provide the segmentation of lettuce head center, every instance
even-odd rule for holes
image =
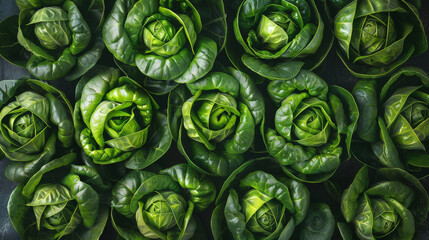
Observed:
[[[47,49],[52,50],[68,46],[72,41],[72,36],[70,28],[68,19],[66,18],[67,14],[63,9],[56,7],[48,7],[37,10],[32,16],[43,16],[38,19],[33,19],[30,21],[35,21],[34,26],[34,33],[38,40],[41,45]],[[49,17],[52,17],[59,20],[52,21]]]

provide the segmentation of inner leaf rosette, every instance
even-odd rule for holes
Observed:
[[[197,211],[201,211],[205,209],[214,201],[216,194],[216,190],[212,181],[205,176],[200,174],[186,164],[179,164],[161,171],[157,174],[152,172],[144,171],[132,171],[119,181],[113,189],[112,210],[111,214],[113,225],[118,232],[120,236],[127,240],[140,239],[186,239],[197,238],[197,233],[201,231],[202,226],[197,220],[195,215]]]
[[[169,97],[168,118],[170,130],[177,141],[181,152],[192,165],[205,174],[226,176],[243,162],[245,153],[249,150],[254,141],[256,127],[261,121],[265,111],[264,101],[262,95],[250,77],[243,72],[230,68],[217,72],[211,72],[203,78],[195,82],[187,84],[187,88],[180,86],[173,90]]]
[[[38,80],[28,79],[21,79],[19,80],[2,80],[0,83],[0,89],[3,93],[0,98],[0,104],[1,108],[0,115],[0,149],[11,162],[6,169],[5,174],[7,178],[13,181],[20,182],[26,181],[29,178],[45,164],[51,160],[57,152],[69,152],[73,146],[73,138],[74,132],[72,114],[72,108],[68,100],[63,92],[49,85]]]
[[[206,10],[207,6],[211,7],[210,11],[220,10],[219,19],[225,18],[223,4],[214,4],[210,1],[201,8],[196,6],[191,0],[138,0],[117,0],[114,4],[113,9],[106,19],[103,29],[103,37],[107,47],[117,61],[118,66],[129,74],[133,67],[137,67],[140,72],[151,79],[168,81],[173,80],[179,83],[187,83],[195,81],[207,74],[212,68],[218,52],[224,44],[202,35],[206,32],[203,28],[219,20],[215,18],[219,13],[208,14],[207,16],[200,16],[200,10]],[[220,25],[225,24],[221,20]]]
[[[165,115],[158,112],[158,106],[148,92],[137,83],[128,77],[120,77],[117,69],[107,69],[101,73],[90,78],[83,78],[77,91],[80,98],[76,104],[74,116],[77,120],[75,128],[77,128],[76,139],[86,154],[97,164],[111,164],[126,161],[125,166],[134,169],[141,169],[151,164],[162,156],[168,149],[171,143],[171,137],[168,131]]]
[[[230,41],[226,48],[228,56],[234,65],[238,67],[245,66],[256,73],[271,80],[283,80],[291,78],[291,72],[297,72],[303,67],[310,70],[314,69],[322,63],[331,48],[334,38],[329,28],[330,20],[327,10],[326,2],[322,1],[306,0],[287,1],[283,0],[244,0],[244,1],[232,1],[231,14],[235,17],[231,27],[234,31],[235,39]],[[238,8],[233,7],[238,4]]]
[[[89,238],[100,238],[108,219],[108,207],[101,204],[102,193],[110,188],[109,184],[105,184],[96,171],[90,167],[86,166],[72,164],[76,159],[76,153],[69,153],[46,164],[29,179],[28,182],[20,184],[12,193],[9,200],[8,207],[9,216],[14,227],[22,239],[70,239],[85,236]]]
[[[67,0],[60,0],[56,1],[16,1],[20,9],[19,18],[13,16],[0,23],[0,33],[4,36],[9,36],[1,39],[0,55],[10,62],[21,66],[25,66],[32,75],[42,80],[53,80],[63,78],[70,80],[75,80],[84,74],[96,64],[104,48],[104,44],[101,35],[101,27],[105,8],[104,4],[104,0],[87,1]],[[17,47],[18,42],[21,46]]]
[[[429,160],[429,156],[427,152],[429,131],[426,126],[429,124],[429,104],[427,100],[429,95],[429,77],[425,72],[418,68],[412,67],[407,67],[400,70],[390,77],[386,84],[379,84],[374,80],[360,80],[354,87],[353,92],[362,115],[358,122],[359,127],[357,133],[361,141],[357,141],[356,147],[353,148],[353,154],[362,162],[376,168],[383,167],[393,167],[405,169],[417,177],[424,177],[428,175]]]
[[[303,183],[293,179],[285,178],[278,163],[269,158],[262,158],[248,161],[235,170],[225,181],[216,200],[216,205],[211,218],[212,233],[215,240],[226,239],[300,239],[313,239],[327,240],[331,238],[335,228],[335,220],[328,206],[324,204],[310,206],[310,193]]]
[[[413,239],[415,228],[424,222],[428,213],[428,195],[426,191],[416,178],[403,170],[396,168],[385,168],[377,170],[377,177],[376,181],[369,180],[368,169],[365,165],[357,174],[351,185],[343,192],[341,203],[341,210],[346,222],[354,226],[354,234],[349,228],[347,224],[338,224],[341,234],[348,232],[360,239]]]
[[[339,48],[337,52],[342,61],[353,75],[363,78],[375,78],[387,75],[406,61],[412,56],[419,55],[427,50],[428,44],[424,29],[417,10],[420,6],[420,1],[399,0],[389,1],[383,1],[371,0],[367,1],[359,0],[354,0],[340,10],[337,14],[334,21],[334,32],[339,44]]]
[[[355,129],[359,114],[356,103],[350,93],[346,90],[337,86],[328,87],[325,81],[313,73],[302,69],[294,79],[283,81],[273,81],[267,86],[268,93],[275,104],[279,106],[275,113],[267,115],[266,128],[262,128],[265,143],[269,154],[279,161],[287,174],[303,181],[314,182],[320,182],[328,179],[336,170],[340,164],[342,155],[350,156],[351,139]]]

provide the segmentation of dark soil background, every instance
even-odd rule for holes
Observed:
[[[10,222],[7,211],[7,204],[10,194],[17,184],[10,181],[5,178],[3,172],[8,163],[7,159],[0,160],[0,240],[13,240],[20,239]],[[340,60],[332,50],[323,66],[319,69],[318,74],[322,76],[328,83],[341,86],[351,90],[358,79],[352,76],[343,65]],[[356,159],[351,159],[341,165],[333,179],[339,183],[343,190],[351,183],[355,174],[362,165]],[[340,215],[339,208],[339,204],[326,192],[323,184],[307,184],[311,194],[312,200],[328,203],[331,207],[333,212]],[[29,74],[25,69],[13,65],[0,58],[0,80],[11,79],[17,79]],[[14,0],[0,0],[0,21],[12,14],[18,14],[18,9]],[[423,55],[411,58],[404,66],[417,66],[429,73],[429,51],[426,51]],[[74,102],[74,82],[56,81],[50,81],[49,83],[66,92],[71,102]],[[161,159],[169,165],[185,161],[178,152],[173,141],[171,150]],[[422,20],[425,27],[426,33],[429,37],[429,1],[423,0],[421,9],[419,11]],[[422,225],[417,228],[416,239],[425,240],[429,240],[429,219]],[[103,240],[116,239],[116,234],[109,221],[101,238]],[[210,224],[209,225],[212,207],[205,212],[199,215],[203,221],[210,239],[212,238],[209,230]],[[423,185],[429,192],[429,177],[421,181]],[[110,58],[108,54],[107,57],[102,57],[100,61],[106,61],[110,62]],[[331,239],[340,239],[337,234]],[[219,178],[218,181],[223,181]]]

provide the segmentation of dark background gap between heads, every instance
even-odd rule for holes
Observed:
[[[8,159],[0,160],[0,240],[15,240],[20,239],[18,235],[15,231],[9,219],[7,211],[7,204],[10,194],[17,184],[12,182],[5,178],[3,172],[8,163]],[[344,66],[332,49],[324,64],[317,72],[329,84],[342,86],[350,91],[358,79],[353,77]],[[356,159],[351,159],[342,164],[338,170],[335,179],[341,179],[340,184],[343,190],[350,184],[361,165]],[[312,202],[317,201],[329,203],[334,214],[340,214],[339,209],[339,204],[332,199],[324,189],[323,183],[319,184],[307,184],[312,196]],[[0,80],[11,79],[17,79],[29,74],[26,69],[13,65],[0,58]],[[0,21],[13,14],[18,14],[18,9],[14,0],[1,0],[0,15]],[[417,66],[429,73],[429,50],[422,55],[417,57],[413,57],[403,66]],[[66,93],[70,101],[74,102],[74,83],[58,80],[48,82]],[[422,6],[419,11],[427,36],[429,33],[429,1],[422,0]],[[172,164],[186,161],[178,152],[173,141],[172,147],[163,158],[168,159]],[[417,239],[424,240],[429,240],[429,219],[424,224],[418,227],[416,231]],[[198,216],[203,220],[209,239],[213,239],[210,233],[210,213],[213,209],[213,206]],[[103,234],[100,239],[105,240],[116,239],[116,234],[109,220]],[[421,181],[426,190],[429,191],[429,177]],[[340,239],[337,234],[331,239]],[[102,57],[100,61],[106,61],[106,57]],[[108,56],[107,61],[111,62]]]

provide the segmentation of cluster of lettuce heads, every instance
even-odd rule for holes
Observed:
[[[120,239],[133,240],[161,239],[166,240],[211,239],[281,240],[296,239],[414,239],[416,227],[426,220],[429,210],[429,196],[419,181],[429,173],[429,75],[415,67],[398,68],[412,56],[422,54],[429,46],[418,12],[420,0],[231,0],[17,0],[20,16],[11,16],[0,22],[0,56],[12,63],[27,68],[32,77],[0,81],[0,152],[11,161],[3,171],[8,179],[19,184],[9,197],[8,210],[13,227],[23,239],[100,239],[109,221]],[[330,85],[314,72],[322,68],[332,48],[350,72],[360,78],[351,92],[340,86]],[[351,171],[341,166],[352,157],[364,164],[349,186],[336,183],[337,177],[354,174],[336,174],[337,170]],[[317,190],[322,182],[333,197],[330,201]],[[210,226],[203,220],[211,216]],[[330,207],[326,202],[339,201]]]

